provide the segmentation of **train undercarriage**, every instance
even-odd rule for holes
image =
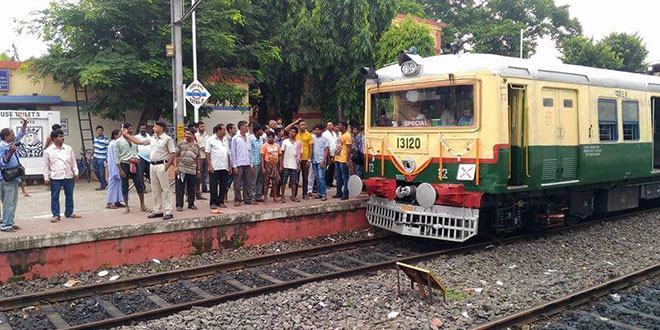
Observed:
[[[478,203],[471,199],[449,198],[445,197],[445,201],[453,201],[452,205],[440,205],[436,203],[426,207],[420,205],[412,193],[402,197],[401,190],[418,190],[423,185],[413,186],[407,183],[396,188],[394,195],[380,194],[371,192],[367,205],[367,218],[371,225],[403,235],[436,239],[446,241],[463,242],[480,235],[492,237],[505,235],[519,230],[538,231],[577,223],[599,214],[603,214],[637,208],[641,202],[657,200],[660,196],[660,182],[645,182],[621,182],[602,185],[558,188],[547,190],[502,194],[479,194],[480,199]],[[436,202],[443,197],[436,194]]]

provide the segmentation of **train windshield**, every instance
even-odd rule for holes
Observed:
[[[457,127],[474,126],[474,85],[454,85],[437,87],[377,93],[371,95],[371,127]]]

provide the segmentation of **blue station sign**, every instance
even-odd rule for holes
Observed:
[[[0,69],[0,91],[9,91],[9,73],[10,73],[8,69]]]

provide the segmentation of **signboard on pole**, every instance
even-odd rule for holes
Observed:
[[[202,84],[195,80],[186,88],[185,93],[185,98],[194,106],[195,110],[198,110],[210,96],[210,94]]]
[[[1,69],[3,70],[0,70],[0,91],[9,91],[9,80],[10,74],[9,70],[5,69]]]

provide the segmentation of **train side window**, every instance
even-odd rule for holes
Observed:
[[[623,122],[623,136],[624,140],[640,140],[639,129],[639,108],[638,101],[625,100],[622,102]]]
[[[552,98],[543,98],[543,106],[546,107],[553,107],[554,105],[554,99]]]
[[[566,108],[573,108],[573,100],[571,99],[564,99],[563,102],[563,107]]]
[[[598,99],[598,111],[599,131],[600,141],[618,141],[618,133],[617,128],[618,124],[617,111],[617,104],[616,100],[610,99]]]

